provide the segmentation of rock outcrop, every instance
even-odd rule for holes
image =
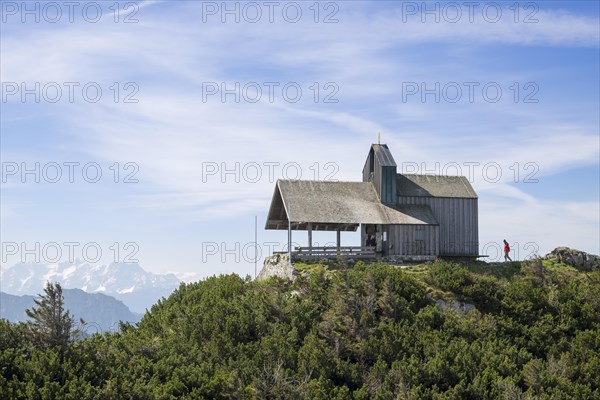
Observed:
[[[435,299],[431,293],[427,293],[427,297],[434,300],[438,309],[442,311],[449,309],[453,310],[458,313],[464,315],[468,314],[472,310],[476,309],[475,305],[470,303],[460,301],[456,299],[451,300],[447,301],[439,298]]]
[[[296,271],[289,259],[289,255],[286,253],[276,253],[269,257],[266,257],[263,264],[263,267],[256,279],[259,280],[263,280],[275,276],[288,279],[293,279],[296,273]]]
[[[581,270],[587,270],[600,269],[600,257],[596,255],[591,254],[578,250],[565,247],[558,247],[543,257],[546,259],[555,259],[563,263],[574,267]]]
[[[436,299],[436,306],[441,310],[451,309],[461,314],[466,315],[470,311],[476,309],[475,305],[470,303],[463,302],[456,300],[454,300],[447,302],[441,299]]]

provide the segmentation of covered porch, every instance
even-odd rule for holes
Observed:
[[[341,232],[356,232],[361,224],[311,222],[293,221],[288,219],[286,214],[285,219],[277,220],[268,220],[274,225],[279,226],[271,229],[275,229],[284,230],[287,226],[287,251],[282,253],[288,253],[291,261],[298,261],[340,257],[361,258],[376,258],[376,246],[342,246]],[[325,246],[313,245],[313,231],[325,231],[335,233],[335,242]],[[305,231],[307,236],[307,246],[294,245],[294,231]]]
[[[342,246],[341,239],[341,232],[356,232],[361,225],[378,226],[378,232],[387,232],[387,227],[391,225],[426,223],[416,218],[413,212],[405,212],[382,204],[370,182],[297,181],[279,180],[276,184],[267,219],[265,230],[287,230],[287,252],[290,260],[305,260],[325,258],[345,257],[357,259],[375,258],[386,254],[385,235],[373,236],[374,243],[367,245],[362,237],[360,246]],[[314,231],[324,231],[335,232],[335,246],[313,246],[313,235]],[[307,245],[301,247],[293,245],[294,231],[307,231]]]

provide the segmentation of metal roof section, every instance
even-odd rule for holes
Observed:
[[[303,181],[299,180],[278,180],[272,200],[265,228],[288,230],[288,218],[294,230],[308,230],[308,223],[312,223],[312,230],[338,230],[355,231],[360,224],[371,224],[394,225],[400,224],[421,225],[436,225],[437,222],[428,206],[400,206],[395,209],[381,204],[372,183],[366,182]]]
[[[387,166],[396,167],[397,165],[391,153],[391,152],[386,144],[380,145],[382,144],[373,144],[372,147],[377,158],[378,158],[379,164],[383,167]]]
[[[426,205],[398,205],[393,208],[385,207],[386,209],[392,209],[398,212],[389,216],[389,224],[398,225],[438,225],[438,222],[434,216],[430,207]],[[399,220],[395,217],[399,215],[403,216]]]
[[[468,180],[463,176],[444,176],[432,175],[410,174],[397,174],[397,185],[398,195],[408,197],[434,197],[457,198],[470,198],[477,199],[478,197]]]

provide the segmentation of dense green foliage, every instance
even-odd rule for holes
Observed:
[[[65,399],[453,399],[600,399],[600,271],[584,272],[560,265],[546,268],[539,262],[492,267],[483,264],[461,265],[443,262],[406,269],[376,264],[365,265],[360,262],[352,268],[328,268],[318,264],[308,265],[294,282],[274,279],[258,283],[233,275],[214,277],[198,283],[183,285],[168,298],[155,305],[137,326],[123,325],[120,333],[96,335],[70,346],[61,359],[56,349],[36,346],[24,326],[0,322],[0,398]],[[474,304],[476,309],[464,314],[449,308],[442,311],[436,302],[457,300]]]

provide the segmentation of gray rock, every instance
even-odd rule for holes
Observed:
[[[455,300],[447,302],[439,298],[436,302],[436,306],[441,310],[451,309],[461,314],[465,315],[472,310],[476,308],[474,304],[461,302],[462,301]]]
[[[277,253],[269,257],[265,258],[262,269],[256,279],[261,280],[267,279],[274,276],[280,277],[286,279],[293,279],[296,274],[296,270],[290,262],[289,259],[289,255],[286,253]]]
[[[590,254],[579,250],[566,247],[558,247],[543,257],[546,259],[554,259],[565,264],[572,266],[578,269],[587,270],[600,269],[600,257],[596,255]]]

